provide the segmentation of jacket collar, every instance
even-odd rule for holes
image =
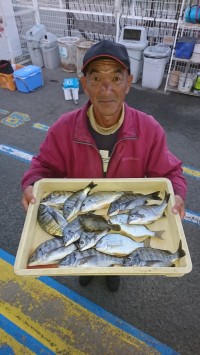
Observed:
[[[74,140],[77,141],[84,142],[82,143],[94,144],[94,141],[92,137],[88,131],[88,120],[87,111],[91,104],[90,100],[89,100],[78,113],[76,119],[74,134]],[[130,107],[125,103],[125,114],[124,121],[119,131],[119,139],[129,139],[136,138],[137,134],[135,130],[135,122],[134,118],[136,110]]]

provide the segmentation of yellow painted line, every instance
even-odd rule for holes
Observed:
[[[183,169],[184,173],[185,173],[192,176],[199,178],[200,178],[200,171],[186,166],[183,166]]]
[[[57,354],[94,354],[99,353],[115,354],[119,353],[124,354],[139,354],[143,355],[160,354],[157,350],[153,348],[129,334],[114,326],[103,319],[95,315],[75,302],[69,299],[54,289],[33,278],[28,278],[15,275],[13,271],[13,266],[1,259],[0,264],[1,274],[0,278],[1,282],[0,290],[1,304],[1,311],[4,317],[8,319],[33,337],[47,348]]]

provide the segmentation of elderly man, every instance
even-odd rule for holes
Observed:
[[[45,139],[40,148],[40,153],[32,159],[29,170],[25,173],[22,182],[23,193],[22,203],[26,211],[29,203],[35,203],[35,198],[32,192],[34,182],[42,178],[132,178],[155,177],[164,177],[170,179],[175,193],[175,204],[173,208],[173,213],[179,213],[182,219],[185,213],[184,201],[186,196],[186,181],[182,174],[181,162],[168,149],[164,130],[154,118],[125,104],[125,98],[130,89],[133,77],[130,72],[130,60],[125,46],[106,40],[102,40],[88,49],[84,57],[82,71],[84,75],[80,80],[85,93],[89,97],[89,101],[80,109],[63,114],[50,128]],[[120,276],[106,276],[107,285],[111,291],[117,291],[120,283]],[[92,276],[82,277],[78,278],[81,285],[87,285],[91,280]]]

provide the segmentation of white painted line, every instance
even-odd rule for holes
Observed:
[[[6,114],[9,114],[9,111],[1,109],[0,110],[0,114],[4,114],[2,115]]]
[[[23,151],[13,148],[12,147],[0,144],[0,152],[1,152],[8,155],[13,156],[18,159],[28,162],[30,162],[33,156],[33,155],[30,154],[24,151]]]
[[[184,218],[184,221],[186,221],[194,223],[200,225],[200,214],[193,211],[186,210],[186,214]]]

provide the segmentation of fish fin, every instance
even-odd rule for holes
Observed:
[[[120,231],[121,229],[120,225],[116,224],[109,224],[109,226],[111,230]]]
[[[184,250],[182,248],[182,242],[180,239],[178,250],[177,251],[179,258],[184,257],[186,254]]]
[[[166,230],[162,230],[160,231],[156,231],[155,234],[155,238],[161,240],[165,239],[163,238],[162,235],[165,231]]]
[[[152,200],[161,200],[163,199],[159,196],[160,192],[161,191],[155,191],[157,192],[153,192],[152,195]]]
[[[143,241],[144,248],[145,247],[152,247],[150,245],[150,241],[151,237],[148,237],[147,239]]]
[[[145,260],[145,266],[150,267],[155,266],[153,265],[157,262],[160,262],[160,260]]]
[[[165,192],[165,196],[164,200],[165,200],[167,204],[171,195],[169,192],[168,194],[166,190]]]

